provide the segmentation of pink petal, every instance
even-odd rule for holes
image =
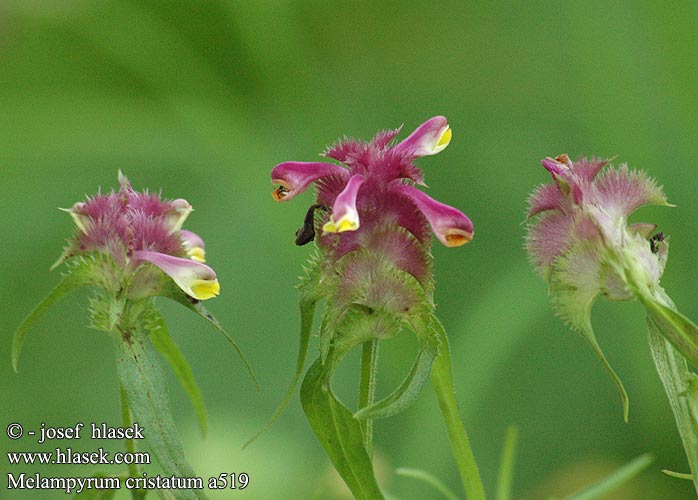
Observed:
[[[279,186],[273,193],[273,196],[276,201],[286,201],[303,192],[314,182],[322,178],[334,175],[342,177],[347,176],[347,171],[343,168],[337,165],[321,162],[284,162],[274,167],[271,172],[272,183]]]
[[[448,205],[439,202],[431,198],[423,192],[418,189],[406,184],[397,184],[394,189],[408,197],[422,213],[430,225],[434,233],[443,244],[450,247],[459,246],[467,243],[473,239],[473,227],[472,223],[468,217],[460,211]]]
[[[451,131],[445,117],[441,116],[437,116],[428,120],[422,124],[407,138],[395,146],[395,151],[414,157],[419,157],[437,154],[447,147],[451,138]]]
[[[360,224],[358,212],[356,206],[356,201],[359,189],[366,179],[361,175],[355,174],[348,181],[344,189],[336,198],[332,208],[330,219],[323,227],[323,233],[333,232],[332,233],[357,230]]]
[[[566,175],[573,167],[568,155],[564,154],[556,157],[557,158],[546,157],[545,159],[541,160],[541,164],[552,174],[554,179],[561,176],[565,177]]]
[[[199,300],[205,300],[213,297],[219,294],[220,287],[216,277],[216,273],[211,268],[204,264],[188,259],[176,257],[156,252],[146,251],[134,251],[131,258],[136,262],[148,262],[156,266],[169,276],[188,295]]]

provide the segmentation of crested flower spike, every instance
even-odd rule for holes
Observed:
[[[447,342],[443,330],[434,314],[431,245],[430,231],[447,247],[461,246],[473,239],[473,224],[462,211],[430,198],[418,186],[425,187],[422,171],[414,164],[417,158],[438,154],[448,146],[452,133],[445,117],[437,116],[426,121],[401,142],[393,141],[401,129],[380,132],[369,142],[345,139],[329,147],[323,155],[333,162],[286,162],[276,165],[271,172],[274,200],[284,202],[301,194],[314,184],[316,189],[315,198],[296,233],[296,245],[304,245],[314,240],[318,250],[301,285],[301,347],[294,383],[275,417],[288,401],[301,377],[316,303],[321,298],[327,299],[319,335],[319,357],[306,374],[301,387],[301,401],[309,421],[342,476],[357,498],[381,499],[370,460],[371,440],[371,419],[390,416],[406,408],[418,397],[434,366],[437,391],[453,428],[451,436],[462,436],[464,432],[458,418],[456,404],[449,391],[453,386]],[[418,339],[419,349],[412,369],[403,383],[388,397],[378,402],[373,401],[371,385],[375,379],[377,343],[395,336],[403,329],[411,330]],[[349,350],[360,345],[362,349],[361,382],[358,412],[351,412],[332,394],[330,382],[336,368]],[[477,473],[462,472],[468,483],[468,498],[481,498],[481,485],[476,483]],[[453,447],[459,453],[468,447],[462,442]]]
[[[646,311],[651,354],[674,414],[692,474],[680,475],[692,479],[698,493],[698,377],[689,367],[698,368],[698,326],[677,310],[672,300],[659,283],[667,260],[668,242],[664,232],[656,232],[656,225],[647,223],[628,224],[628,217],[639,207],[650,204],[669,206],[661,188],[642,172],[629,171],[626,165],[602,171],[608,162],[582,159],[572,162],[567,155],[543,159],[542,164],[551,173],[554,183],[538,186],[529,199],[529,218],[536,217],[530,225],[526,242],[532,262],[548,282],[551,299],[559,315],[584,336],[613,378],[621,393],[626,421],[628,410],[627,395],[618,377],[610,367],[595,338],[591,325],[591,309],[597,296],[602,295],[611,300],[640,300]]]
[[[27,317],[17,330],[13,338],[12,359],[16,371],[21,349],[28,330],[53,304],[77,288],[88,286],[94,290],[89,307],[91,327],[109,334],[116,349],[117,369],[121,390],[121,407],[125,428],[132,424],[132,417],[150,431],[144,439],[165,473],[174,477],[192,477],[196,475],[186,460],[169,405],[166,379],[159,363],[160,355],[169,363],[193,403],[202,431],[206,432],[207,420],[204,402],[188,363],[169,334],[165,319],[156,306],[155,298],[160,295],[180,303],[212,324],[237,351],[255,382],[254,376],[240,349],[219,323],[199,302],[219,295],[220,287],[215,271],[205,264],[204,242],[197,234],[181,229],[193,209],[185,199],[167,200],[156,194],[135,191],[125,176],[119,171],[119,191],[91,196],[66,210],[74,221],[76,228],[56,266],[65,263],[62,279],[54,289]],[[177,494],[179,498],[203,498],[198,491],[190,489]],[[141,477],[140,468],[132,464],[128,470],[130,477]],[[129,439],[131,448],[135,449],[134,441]]]
[[[473,226],[469,218],[458,210],[433,200],[413,186],[424,184],[421,172],[413,163],[413,159],[442,152],[451,141],[451,130],[445,118],[437,115],[421,125],[407,138],[394,146],[390,143],[400,130],[380,132],[369,144],[348,139],[332,146],[325,152],[325,156],[342,164],[315,162],[285,162],[278,165],[271,172],[272,183],[277,186],[273,193],[275,201],[287,201],[306,190],[313,183],[317,183],[317,205],[326,208],[321,227],[319,245],[335,243],[333,233],[357,231],[364,223],[372,228],[395,221],[423,243],[426,241],[425,222],[429,224],[437,238],[447,246],[458,246],[473,240]]]
[[[218,295],[220,287],[214,271],[204,264],[204,242],[197,234],[180,229],[193,209],[185,199],[164,200],[158,195],[134,191],[126,177],[119,171],[120,191],[107,194],[98,194],[66,210],[71,216],[79,230],[70,241],[58,263],[85,254],[105,254],[122,267],[123,280],[110,282],[116,287],[122,287],[122,282],[138,272],[140,277],[132,281],[131,296],[150,293],[158,280],[156,267],[171,278],[176,285],[190,297],[197,300],[205,300]],[[152,271],[142,268],[147,263],[155,265]]]
[[[669,243],[662,232],[654,233],[656,225],[646,223],[628,224],[628,217],[637,209],[646,205],[670,206],[661,188],[643,172],[629,170],[625,163],[617,168],[605,168],[609,161],[583,158],[573,162],[566,154],[542,160],[543,167],[550,172],[554,183],[539,186],[530,196],[528,214],[530,221],[526,242],[531,261],[549,285],[549,293],[556,312],[575,330],[584,336],[607,369],[620,390],[626,421],[628,408],[627,396],[618,376],[611,368],[595,338],[591,325],[591,309],[596,298],[600,295],[610,300],[641,300],[652,321],[674,327],[665,329],[665,335],[690,362],[698,363],[698,338],[689,326],[690,321],[678,317],[659,282],[665,267]]]

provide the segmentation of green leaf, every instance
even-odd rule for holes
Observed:
[[[95,262],[95,259],[91,257],[80,257],[72,259],[68,263],[69,269],[57,286],[34,308],[18,327],[14,334],[12,349],[12,362],[15,372],[17,371],[19,358],[26,335],[30,329],[49,309],[53,305],[68,294],[83,286],[94,284],[92,273]]]
[[[301,378],[307,355],[314,317],[317,303],[320,297],[316,288],[319,271],[319,266],[313,266],[312,270],[308,272],[308,277],[304,280],[299,288],[301,292],[300,305],[301,322],[300,333],[300,342],[295,372],[291,383],[283,399],[269,419],[259,431],[243,445],[243,449],[245,448],[270,428],[282,413],[289,403]]]
[[[149,338],[153,345],[167,361],[189,397],[196,412],[201,430],[205,437],[207,431],[207,414],[203,398],[194,378],[193,373],[189,364],[176,345],[170,335],[164,317],[157,311],[155,324],[151,327]]]
[[[177,500],[177,498],[174,491],[170,490],[156,490],[157,495],[163,500]]]
[[[667,307],[656,299],[642,294],[638,294],[639,299],[643,304],[649,317],[656,326],[658,330],[694,367],[698,368],[698,327],[689,319],[679,312]]]
[[[167,279],[159,291],[159,295],[169,298],[191,310],[203,318],[213,326],[228,342],[235,350],[242,361],[258,391],[260,389],[255,375],[250,365],[239,346],[211,313],[198,301],[188,296],[169,279]]]
[[[117,350],[117,367],[120,380],[130,408],[136,422],[144,428],[144,437],[166,475],[172,475],[180,477],[195,477],[196,475],[185,459],[184,453],[169,406],[166,380],[156,352],[147,335],[140,331],[121,331],[113,337]],[[172,492],[176,499],[190,500],[207,498],[200,490],[178,490]]]
[[[649,454],[645,454],[638,457],[609,475],[597,483],[588,487],[572,496],[566,497],[566,500],[594,500],[614,490],[634,477],[651,464],[654,458]]]
[[[691,474],[685,473],[681,473],[665,469],[663,469],[662,472],[667,475],[674,478],[688,480],[693,480],[693,476]]]
[[[385,398],[367,407],[361,409],[353,415],[360,420],[365,419],[383,418],[391,416],[404,410],[416,401],[422,390],[430,375],[432,365],[437,352],[437,346],[434,340],[426,342],[420,350],[413,366],[408,375],[397,389]]]
[[[449,500],[459,500],[456,494],[449,489],[445,484],[432,474],[420,469],[404,468],[399,468],[395,471],[397,475],[414,479],[421,481],[431,486]]]
[[[359,423],[345,406],[335,398],[330,389],[329,380],[331,372],[331,363],[323,365],[319,357],[308,370],[301,386],[301,401],[303,409],[312,428],[337,470],[357,500],[380,500],[384,499],[375,479],[372,462],[364,446],[362,430]]]
[[[507,430],[504,447],[503,448],[499,471],[497,479],[497,491],[496,500],[512,500],[513,471],[518,435],[517,429],[511,425]]]
[[[672,346],[654,320],[648,317],[649,342],[653,359],[659,376],[662,382],[670,404],[692,473],[692,477],[697,493],[698,491],[698,389],[698,377],[690,371],[686,359]]]

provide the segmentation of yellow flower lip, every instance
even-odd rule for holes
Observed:
[[[273,179],[272,182],[273,184],[278,185],[271,194],[274,200],[278,202],[282,201],[289,195],[290,189],[287,184],[283,181],[279,179]]]
[[[449,247],[456,247],[464,245],[472,241],[473,237],[473,233],[458,229],[453,228],[446,231],[444,235],[445,245]]]
[[[206,300],[214,297],[220,295],[220,285],[217,279],[213,280],[194,280],[191,284],[190,289],[194,298],[198,300]]]
[[[450,143],[452,136],[452,129],[447,125],[445,130],[444,131],[441,135],[437,143],[437,148],[444,148]]]
[[[357,214],[348,214],[335,222],[331,216],[330,220],[324,224],[322,229],[324,233],[338,233],[348,231],[353,231],[357,230],[360,226]]]
[[[199,262],[204,263],[206,262],[205,257],[205,249],[201,247],[192,247],[187,250],[187,254],[190,259]]]

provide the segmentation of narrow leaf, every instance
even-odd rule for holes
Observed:
[[[689,480],[689,481],[694,479],[693,478],[691,474],[685,473],[681,473],[665,469],[661,471],[668,476],[680,479]]]
[[[159,313],[155,313],[157,318],[155,323],[149,334],[149,338],[153,345],[167,361],[189,397],[196,412],[201,430],[205,437],[207,433],[207,414],[204,401],[189,364],[171,337],[163,316]]]
[[[361,409],[354,414],[354,418],[361,420],[364,419],[383,418],[391,416],[400,412],[412,405],[420,395],[424,385],[428,381],[434,359],[436,355],[437,345],[433,342],[424,346],[419,352],[412,368],[407,376],[398,388],[387,397],[367,407]]]
[[[250,365],[239,346],[211,313],[199,302],[189,297],[169,279],[161,286],[160,295],[175,301],[199,315],[212,325],[230,344],[235,350],[245,366],[258,391],[260,389],[255,375]]]
[[[698,377],[690,371],[686,360],[662,334],[661,330],[653,320],[648,318],[649,339],[652,357],[668,398],[685,451],[692,474],[692,478],[697,492],[698,492],[698,391],[696,387]]]
[[[17,371],[19,358],[26,335],[30,329],[49,309],[54,304],[68,294],[83,286],[88,285],[92,283],[90,272],[94,263],[93,258],[79,258],[73,260],[70,265],[69,270],[63,277],[61,281],[29,314],[18,327],[14,334],[12,349],[12,362],[14,371]]]
[[[123,331],[113,337],[117,350],[117,367],[119,376],[135,421],[144,429],[143,436],[166,475],[173,475],[179,477],[197,477],[185,458],[184,453],[169,406],[168,390],[165,377],[156,352],[146,334],[136,331]],[[186,500],[203,499],[207,497],[200,490],[177,490],[172,492],[176,499]]]
[[[357,500],[383,500],[384,498],[378,486],[374,475],[372,462],[364,446],[360,424],[343,404],[334,397],[329,386],[329,363],[323,366],[319,357],[308,370],[301,386],[301,401],[303,409],[312,428],[337,470]]]
[[[307,355],[317,301],[316,295],[301,292],[300,305],[301,323],[300,334],[300,340],[295,372],[291,383],[283,399],[269,419],[259,431],[243,445],[243,449],[249,445],[272,426],[282,413],[289,403],[301,378]]]
[[[594,352],[603,365],[617,387],[621,400],[623,412],[623,418],[626,423],[628,422],[629,408],[629,399],[627,393],[621,380],[609,363],[595,337],[591,328],[591,324],[587,329],[582,330],[581,333],[591,347]]]
[[[689,319],[679,312],[667,307],[653,298],[642,295],[638,295],[646,310],[648,315],[657,327],[659,331],[666,339],[670,341],[677,350],[690,362],[693,367],[698,368],[698,327]]]
[[[177,498],[173,490],[156,490],[156,492],[161,499],[164,500],[177,500]]]
[[[433,475],[423,470],[408,468],[399,468],[395,471],[397,475],[414,479],[421,481],[431,486],[449,500],[459,500],[456,494],[449,489],[443,482]]]
[[[512,500],[513,472],[518,435],[516,427],[510,426],[507,430],[507,434],[505,439],[497,481],[497,491],[496,500]]]
[[[638,457],[609,475],[600,481],[571,496],[567,497],[566,500],[594,500],[614,490],[634,477],[651,464],[654,458],[649,454],[645,454]]]

